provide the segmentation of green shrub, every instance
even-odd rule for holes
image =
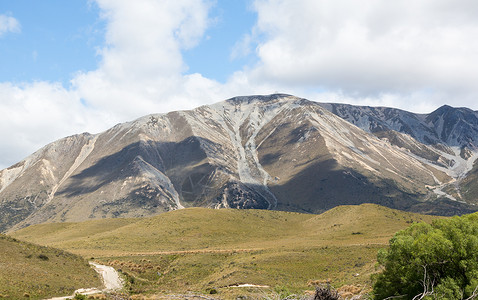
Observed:
[[[397,233],[390,241],[390,246],[388,250],[381,249],[378,254],[378,261],[384,271],[375,277],[374,289],[375,299],[382,299],[394,296],[402,296],[401,299],[412,299],[418,295],[422,299],[461,299],[468,298],[478,293],[478,213],[466,216],[437,220],[431,224],[421,223],[413,224],[408,228]]]
[[[75,297],[72,299],[79,300],[87,300],[87,296],[82,294],[75,294]]]
[[[274,288],[274,292],[282,299],[286,298],[292,295],[292,294],[286,286],[275,286]]]

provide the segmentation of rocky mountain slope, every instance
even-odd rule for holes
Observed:
[[[446,194],[444,185],[464,176],[476,158],[474,133],[465,129],[472,121],[459,123],[470,136],[454,136],[455,128],[446,127],[435,136],[425,117],[395,110],[390,114],[381,109],[355,121],[356,127],[344,109],[342,114],[338,106],[317,103],[287,95],[270,95],[233,98],[213,105],[199,107],[193,110],[150,115],[128,123],[120,124],[100,134],[84,134],[68,137],[47,145],[21,162],[0,172],[0,231],[44,222],[79,221],[92,218],[145,216],[190,206],[273,209],[308,212],[318,212],[343,204],[356,204],[371,202],[405,210],[444,214],[453,214],[471,211],[475,208]],[[438,114],[430,114],[430,122],[444,123]],[[394,119],[393,114],[400,114],[400,120]]]
[[[478,149],[478,113],[467,108],[455,108],[445,105],[429,114],[416,114],[392,108],[356,106],[341,104],[320,104],[325,108],[344,119],[368,132],[373,134],[382,139],[388,140],[391,144],[407,150],[418,159],[432,167],[446,173],[451,178],[445,178],[435,192],[439,195],[446,197],[452,200],[477,204],[478,194],[475,185],[476,174],[478,170],[474,168]]]

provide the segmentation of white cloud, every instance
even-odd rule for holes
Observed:
[[[105,47],[99,50],[100,64],[95,71],[75,74],[70,88],[65,88],[56,83],[39,82],[16,85],[11,83],[0,83],[0,109],[2,113],[0,139],[7,142],[0,145],[0,169],[18,161],[47,143],[67,135],[86,131],[97,132],[106,129],[116,123],[128,121],[146,114],[194,107],[204,103],[206,98],[212,102],[217,101],[216,95],[219,89],[219,84],[198,74],[183,75],[187,68],[182,59],[181,51],[195,46],[203,36],[208,24],[208,13],[212,3],[208,0],[161,1],[153,0],[130,1],[126,0],[96,0],[106,22]]]
[[[2,141],[0,148],[0,166],[5,167],[18,161],[27,155],[43,146],[54,139],[90,130],[94,130],[103,125],[104,116],[87,110],[85,106],[81,104],[80,98],[73,92],[65,90],[61,85],[44,82],[37,82],[29,84],[15,85],[9,83],[0,83],[0,110],[2,114],[0,121],[0,137]]]
[[[224,85],[198,74],[189,74],[181,52],[194,47],[203,39],[211,20],[208,15],[214,0],[184,0],[178,1],[156,0],[96,0],[106,24],[105,46],[99,50],[100,62],[96,70],[74,74],[69,89],[55,83],[39,82],[16,85],[9,83],[0,83],[0,140],[9,142],[0,145],[0,168],[16,162],[47,143],[67,135],[86,131],[97,132],[117,123],[128,121],[146,114],[191,108],[199,105],[216,102],[236,95],[265,94],[277,92],[293,94],[324,102],[345,102],[358,104],[394,106],[418,112],[428,112],[445,103],[477,109],[478,89],[476,82],[478,73],[478,3],[474,0],[428,0],[407,1],[351,0],[255,0],[253,4],[258,16],[257,24],[235,45],[231,58],[255,52],[258,64],[246,66],[232,74]],[[20,25],[14,18],[0,15],[0,33],[20,31]]]
[[[236,42],[236,43],[233,47],[230,56],[230,58],[234,60],[251,54],[252,50],[253,39],[253,35],[249,34],[245,34],[240,40]]]
[[[391,1],[366,0],[362,1],[348,0],[327,1],[321,0],[256,0],[253,4],[259,16],[255,30],[266,38],[258,41],[256,52],[260,62],[248,75],[256,81],[264,81],[301,90],[320,88],[346,95],[355,99],[368,98],[385,99],[387,95],[398,95],[397,100],[405,103],[416,95],[434,96],[421,101],[435,100],[437,104],[445,99],[452,104],[456,101],[477,108],[478,88],[475,81],[478,76],[478,41],[474,37],[478,36],[478,5],[476,1],[466,0],[453,1],[449,0]]]
[[[100,51],[102,59],[98,69],[91,72],[79,74],[72,80],[73,85],[78,91],[81,96],[88,100],[89,104],[100,110],[109,110],[124,118],[129,118],[147,113],[162,112],[174,107],[179,108],[185,108],[200,103],[187,89],[188,82],[193,79],[182,75],[187,69],[182,58],[181,51],[196,45],[203,36],[208,24],[208,13],[211,3],[200,0],[166,1],[154,1],[148,0],[136,1],[98,0],[97,2],[107,22],[106,39],[107,46]],[[175,103],[170,103],[172,98],[176,98]]]
[[[4,14],[0,14],[0,36],[4,35],[5,33],[10,32],[19,33],[21,30],[21,26],[17,19],[13,17]]]

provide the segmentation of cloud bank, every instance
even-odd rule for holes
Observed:
[[[222,84],[198,73],[190,74],[181,54],[186,50],[192,49],[204,40],[213,21],[210,15],[211,7],[220,3],[209,0],[184,0],[180,1],[150,0],[96,0],[106,25],[104,46],[98,50],[99,64],[95,70],[74,74],[69,87],[49,82],[15,84],[7,82],[0,83],[0,109],[2,113],[0,135],[0,167],[5,167],[19,160],[47,143],[64,136],[85,131],[98,132],[120,122],[124,122],[146,114],[191,108],[239,95],[285,92],[319,101],[394,106],[418,112],[428,112],[445,103],[456,106],[467,106],[477,110],[478,88],[478,39],[478,2],[471,0],[419,0],[415,1],[343,0],[255,0],[250,7],[257,13],[257,22],[231,52],[231,58],[254,54],[256,63],[248,65],[230,75],[226,83]],[[19,21],[7,15],[0,15],[0,37],[8,32],[21,32]]]
[[[266,38],[258,41],[257,52],[260,62],[248,76],[286,86],[319,88],[340,94],[349,99],[374,99],[379,103],[381,98],[403,98],[401,106],[414,108],[409,99],[423,96],[422,102],[427,102],[433,105],[448,101],[476,107],[478,92],[476,81],[478,77],[478,41],[474,38],[478,33],[478,2],[463,0],[456,1],[434,0],[404,1],[377,1],[373,0],[359,1],[350,0],[322,1],[311,0],[289,1],[257,0],[253,5],[259,15],[255,31]]]

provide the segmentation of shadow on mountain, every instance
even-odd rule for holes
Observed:
[[[417,202],[412,200],[414,195],[408,194],[399,190],[391,183],[382,180],[374,183],[358,172],[340,167],[335,160],[331,159],[312,163],[286,182],[270,187],[271,191],[275,194],[279,200],[279,209],[296,208],[303,211],[313,213],[319,213],[340,205],[349,205],[367,203],[374,203],[390,207],[407,210]]]
[[[353,170],[341,168],[333,158],[323,161],[312,164],[298,173],[291,180],[270,187],[271,191],[275,194],[279,201],[277,209],[282,210],[315,213],[320,213],[340,205],[356,205],[366,203],[373,203],[400,210],[440,215],[452,215],[468,213],[478,210],[472,206],[454,201],[444,201],[423,202],[415,200],[423,197],[423,194],[412,194],[401,190],[393,180],[378,179],[375,181]]]
[[[232,208],[251,209],[260,209],[275,208],[282,210],[315,213],[319,213],[340,205],[353,205],[365,203],[374,203],[396,209],[442,215],[453,215],[477,211],[473,207],[458,202],[448,201],[420,202],[415,199],[423,198],[424,194],[413,194],[405,192],[395,181],[367,177],[353,170],[341,168],[333,158],[311,163],[286,182],[277,182],[267,188],[261,185],[240,182],[227,175],[221,178],[215,176],[219,168],[210,164],[202,146],[222,152],[222,146],[200,137],[191,136],[178,143],[168,142],[136,142],[109,156],[102,158],[90,167],[71,177],[63,189],[57,193],[69,197],[73,197],[96,192],[112,182],[121,182],[130,177],[147,176],[156,173],[162,173],[170,179],[180,197],[181,203],[186,206],[214,206],[224,204]],[[125,198],[115,199],[110,195],[111,201],[101,205],[106,207],[118,206],[118,216],[122,215],[127,207],[138,207],[155,209],[163,209],[174,204],[164,187],[165,182],[154,178],[150,181],[141,181],[144,185],[133,188]],[[261,162],[272,163],[277,158],[272,155]],[[221,168],[223,175],[228,173]]]
[[[94,192],[113,182],[125,180],[129,177],[135,177],[150,171],[163,173],[170,177],[180,177],[181,170],[185,168],[194,169],[192,166],[201,167],[203,161],[207,156],[201,147],[201,143],[207,143],[212,144],[213,142],[196,137],[191,136],[178,143],[170,142],[154,142],[150,141],[146,142],[141,141],[129,145],[118,152],[100,159],[95,164],[72,177],[63,189],[57,192],[68,197],[72,197]],[[171,176],[167,173],[173,170]],[[220,148],[220,145],[213,146]]]
[[[14,225],[20,222],[29,216],[35,209],[33,202],[33,197],[27,197],[22,199],[16,199],[0,203],[0,233],[3,233]]]
[[[478,211],[478,208],[475,206],[451,200],[447,198],[443,198],[432,202],[431,201],[425,202],[421,202],[412,207],[411,211],[424,214],[436,215],[447,216],[451,216],[467,214],[473,213]]]
[[[268,209],[270,205],[269,204],[271,201],[270,196],[265,193],[266,188],[264,186],[252,184],[245,184],[240,182],[234,181],[229,181],[224,187],[219,197],[215,202],[220,203],[223,198],[227,203],[228,207],[236,209]]]

